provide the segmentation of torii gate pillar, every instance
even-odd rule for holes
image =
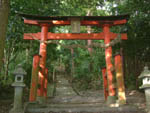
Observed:
[[[115,97],[115,91],[113,87],[114,86],[113,81],[113,76],[114,78],[112,71],[111,71],[113,67],[111,60],[112,58],[112,47],[110,46],[109,48],[108,46],[105,50],[105,54],[106,66],[106,70],[108,82],[108,91],[109,95],[107,99],[107,104],[111,104],[116,102]],[[104,38],[105,36],[104,40],[105,44],[109,44],[110,42],[110,25],[108,24],[104,24],[103,26]]]
[[[103,87],[104,93],[105,101],[107,101],[108,93],[108,84],[107,80],[106,67],[102,68],[101,72],[102,70],[103,82]]]
[[[45,102],[46,97],[45,99],[46,95],[44,95],[44,93],[46,89],[45,90],[44,85],[46,78],[46,53],[47,55],[46,50],[47,44],[44,42],[47,40],[48,30],[49,27],[46,25],[42,25],[41,30],[41,40],[39,54],[41,56],[40,61],[40,65],[39,63],[40,68],[39,75],[39,86],[38,84],[39,88],[38,86],[37,97],[37,101],[41,102],[41,104],[44,100]]]
[[[126,104],[125,88],[124,81],[123,70],[122,63],[122,59],[120,54],[116,54],[114,60],[115,58],[115,63],[116,77],[118,92],[117,91],[118,94],[118,98],[120,106],[121,105]]]

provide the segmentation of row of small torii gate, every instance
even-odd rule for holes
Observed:
[[[37,99],[41,100],[46,99],[47,95],[47,82],[48,70],[46,67],[46,52],[47,52],[46,48],[47,44],[46,41],[49,40],[104,40],[104,44],[109,44],[111,40],[114,40],[119,34],[114,33],[110,32],[110,28],[114,26],[123,25],[127,23],[129,16],[130,15],[109,16],[44,16],[39,16],[23,14],[19,13],[19,15],[23,17],[25,25],[26,24],[33,25],[41,27],[41,32],[35,33],[25,33],[24,35],[24,39],[27,40],[34,40],[35,38],[40,41],[40,46],[39,55],[35,55],[33,59],[33,64],[31,85],[29,101],[36,101]],[[105,47],[105,52],[106,68],[102,69],[103,78],[104,90],[105,99],[111,103],[113,100],[116,94],[113,81],[114,76],[112,72],[113,67],[112,62],[112,47],[110,46],[106,48]],[[120,55],[116,55],[115,60],[116,77],[117,83],[117,89],[119,102],[122,104],[126,103],[125,91],[123,75],[122,68],[122,60]],[[71,25],[73,33],[54,33],[48,32],[49,29],[55,26],[65,26],[67,25]],[[80,26],[94,26],[101,27],[103,31],[99,33],[79,33]],[[122,32],[121,37],[122,41],[127,39],[127,34]]]

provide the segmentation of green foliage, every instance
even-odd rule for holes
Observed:
[[[149,53],[150,53],[149,49],[149,45],[150,41],[148,38],[150,36],[149,33],[150,26],[149,24],[150,12],[149,14],[150,4],[149,6],[150,2],[149,0],[142,0],[144,1],[138,0],[125,0],[125,1],[121,3],[119,2],[115,2],[117,5],[117,7],[113,7],[112,10],[111,10],[113,14],[117,13],[118,14],[123,14],[127,13],[130,14],[130,18],[128,23],[126,26],[128,30],[128,39],[127,41],[123,41],[122,46],[124,48],[123,52],[124,56],[125,71],[126,81],[128,85],[127,86],[127,87],[131,85],[132,86],[134,86],[134,88],[138,88],[139,86],[136,84],[138,83],[137,78],[140,74],[146,62],[149,66],[150,59],[149,61]]]

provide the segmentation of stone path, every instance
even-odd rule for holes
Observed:
[[[62,76],[57,76],[56,95],[54,98],[48,98],[45,104],[31,104],[27,107],[27,111],[30,113],[144,113],[144,111],[138,109],[137,106],[132,103],[119,107],[118,106],[114,107],[108,107],[106,106],[102,90],[95,93],[96,92],[88,92],[82,93],[82,96],[80,96],[75,93],[70,85],[66,79]],[[131,100],[130,101],[131,103]]]
[[[68,96],[76,96],[76,94],[73,90],[67,79],[66,80],[63,76],[59,75],[57,77],[56,92],[56,97],[59,96],[63,96],[61,97]]]
[[[92,94],[88,96],[82,95],[84,96],[80,96],[76,94],[73,90],[71,86],[68,82],[69,81],[64,78],[65,77],[58,76],[57,79],[58,81],[56,87],[56,94],[55,98],[49,99],[48,99],[47,103],[51,103],[55,104],[53,103],[59,104],[57,103],[74,104],[89,103],[97,103],[104,102],[103,95],[103,93],[99,93],[102,95],[100,95],[96,97],[97,96],[92,96]]]

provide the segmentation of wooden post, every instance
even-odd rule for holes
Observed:
[[[126,104],[125,88],[124,83],[123,71],[122,66],[122,59],[120,54],[116,54],[118,55],[115,55],[115,64],[116,76],[117,84],[118,92],[118,96],[119,104]]]
[[[75,70],[74,65],[74,50],[75,49],[71,48],[71,61],[72,59],[71,64],[71,75],[73,78],[74,74],[74,68]]]
[[[42,25],[41,36],[40,51],[39,53],[41,57],[40,60],[40,66],[41,70],[39,72],[39,84],[38,95],[39,97],[43,97],[44,95],[44,86],[45,78],[46,74],[45,74],[46,60],[46,46],[47,46],[45,42],[43,42],[47,40],[48,30],[48,26],[46,25]]]
[[[31,102],[36,101],[37,92],[38,84],[38,74],[39,68],[40,56],[39,55],[35,55],[33,58],[32,74],[31,81],[31,85],[30,92],[29,101]]]
[[[46,68],[45,71],[45,76],[44,89],[44,97],[47,97],[47,90],[48,78],[48,68]]]
[[[87,26],[87,32],[88,34],[92,33],[92,29],[91,26]],[[92,11],[90,10],[87,11],[87,16],[92,16]],[[87,40],[88,46],[92,45],[92,40]],[[89,53],[92,57],[92,48],[88,48]],[[91,63],[89,64],[91,65]],[[90,66],[90,67],[91,67],[92,66]]]
[[[109,105],[110,104],[115,103],[115,93],[113,81],[113,74],[111,70],[113,69],[113,66],[111,61],[112,57],[112,47],[107,47],[105,50],[105,54],[106,64],[106,68],[108,83],[108,88],[109,96],[107,100]],[[110,28],[109,24],[104,24],[103,29],[104,36],[104,40],[105,44],[109,44],[110,42]]]
[[[103,80],[103,88],[104,92],[105,100],[107,100],[108,94],[108,90],[107,79],[106,68],[102,68],[102,72]]]

